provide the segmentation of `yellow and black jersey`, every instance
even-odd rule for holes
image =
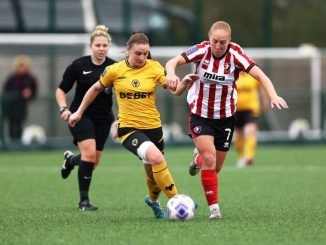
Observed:
[[[259,95],[260,83],[255,79],[247,73],[243,72],[241,72],[238,80],[237,83],[238,98],[237,105],[237,111],[249,111],[247,110],[254,112],[254,114],[258,116],[258,115],[260,111],[260,106]]]
[[[100,78],[101,85],[105,87],[112,85],[114,89],[119,109],[118,115],[120,127],[129,127],[141,129],[150,129],[160,127],[161,125],[160,115],[155,104],[156,89],[158,83],[164,88],[166,88],[166,79],[164,69],[159,62],[152,60],[147,60],[145,65],[143,67],[137,68],[130,66],[126,59],[110,66],[106,67]]]

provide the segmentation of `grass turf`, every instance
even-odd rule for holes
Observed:
[[[192,148],[170,147],[166,149],[166,157],[172,174],[180,193],[188,194],[200,205],[196,213],[194,219],[188,222],[177,222],[156,220],[151,211],[145,204],[143,200],[146,191],[143,167],[141,162],[129,152],[121,148],[106,149],[100,165],[94,174],[91,190],[91,202],[100,208],[95,212],[81,212],[77,211],[78,201],[77,171],[75,169],[67,180],[61,180],[60,169],[63,157],[61,152],[56,151],[14,152],[1,152],[0,157],[0,244],[78,244],[82,243],[93,244],[180,244],[324,244],[326,240],[326,195],[325,186],[326,182],[325,145],[319,146],[259,146],[254,167],[239,170],[235,168],[236,155],[232,149],[219,176],[219,198],[223,219],[218,221],[208,221],[209,213],[203,193],[199,175],[191,178],[187,172],[188,164],[192,157]],[[161,203],[165,206],[167,199],[162,194]]]

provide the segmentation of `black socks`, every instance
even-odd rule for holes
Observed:
[[[80,161],[78,172],[78,177],[80,196],[80,201],[89,200],[89,198],[88,194],[91,182],[92,174],[94,166],[94,162]]]
[[[79,166],[81,161],[81,155],[80,154],[72,156],[69,160],[69,163],[73,166]]]

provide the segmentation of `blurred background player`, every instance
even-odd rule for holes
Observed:
[[[246,166],[251,166],[253,163],[256,151],[257,141],[258,119],[262,112],[266,111],[268,107],[268,97],[265,91],[261,88],[260,83],[246,72],[240,72],[239,78],[237,82],[237,89],[238,95],[237,108],[235,116],[235,128],[234,145],[238,156],[238,160],[236,165],[238,168],[242,168]]]
[[[159,62],[152,60],[150,56],[150,47],[148,38],[144,33],[138,32],[134,32],[130,37],[127,43],[127,58],[106,68],[99,80],[87,92],[77,111],[70,116],[69,123],[71,127],[77,126],[86,110],[105,88],[113,86],[117,101],[118,107],[118,137],[123,146],[143,161],[146,174],[146,180],[148,194],[144,198],[145,203],[151,208],[156,218],[164,218],[165,214],[158,200],[160,195],[161,191],[169,198],[177,194],[177,189],[169,170],[164,154],[164,142],[163,133],[160,116],[156,106],[156,97],[157,85],[167,88],[164,69]]]
[[[28,115],[28,104],[31,100],[35,98],[37,93],[38,87],[38,82],[36,77],[31,71],[32,62],[29,56],[24,55],[20,55],[14,59],[13,64],[14,72],[8,76],[4,84],[3,90],[2,113],[4,120],[8,122],[7,124],[9,129],[9,137],[13,140],[20,140],[22,135],[23,129],[23,125]]]
[[[106,140],[107,141],[114,118],[112,107],[112,90],[109,86],[107,89],[103,90],[85,112],[83,116],[77,124],[73,127],[69,127],[74,142],[79,148],[80,154],[75,155],[70,151],[64,152],[64,162],[61,171],[62,178],[66,179],[74,168],[78,164],[78,178],[80,198],[79,207],[80,211],[94,211],[98,209],[89,202],[89,192],[92,176],[92,172],[99,163]],[[115,61],[107,57],[111,43],[111,39],[107,26],[99,25],[91,35],[89,46],[91,50],[91,55],[81,57],[75,60],[66,68],[61,82],[56,91],[56,99],[60,109],[60,114],[62,119],[67,122],[70,115],[77,110],[85,94],[92,85],[97,82],[105,67],[115,63]],[[76,83],[75,95],[70,107],[68,107],[67,98],[67,93],[73,88]]]

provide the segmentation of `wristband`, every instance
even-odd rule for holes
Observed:
[[[59,112],[60,110],[60,114],[61,114],[65,111],[70,109],[66,106],[63,106],[62,108],[61,106]]]

